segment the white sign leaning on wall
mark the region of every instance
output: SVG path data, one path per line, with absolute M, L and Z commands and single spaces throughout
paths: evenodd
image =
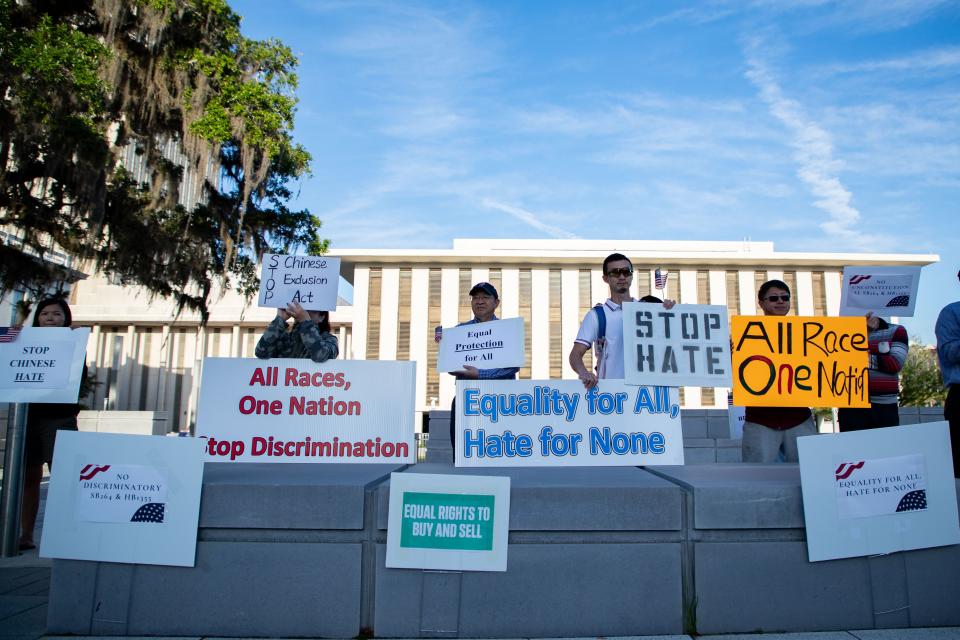
M 50 328 L 24 327 L 13 341 L 0 343 L 0 402 L 22 402 L 77 403 L 87 342 L 90 333 L 90 328 Z
M 332 360 L 317 364 L 308 359 L 277 358 L 273 359 L 205 358 L 203 365 L 196 432 L 198 437 L 205 438 L 209 461 L 271 462 L 415 463 L 414 420 L 415 362 Z
M 463 369 L 465 364 L 481 369 L 523 367 L 525 363 L 524 336 L 524 324 L 522 318 L 509 318 L 448 328 L 443 329 L 438 355 L 438 371 L 445 372 Z
M 847 316 L 864 315 L 868 312 L 883 316 L 913 317 L 921 271 L 920 266 L 849 267 L 844 267 L 841 295 L 840 315 Z
M 798 444 L 809 561 L 816 561 L 888 553 L 905 550 L 960 544 L 960 527 L 947 421 L 799 438 Z
M 265 254 L 262 263 L 260 291 L 258 304 L 262 307 L 281 308 L 292 302 L 298 302 L 305 310 L 322 311 L 332 311 L 336 309 L 340 266 L 340 258 L 332 258 L 324 256 L 299 256 L 272 254 Z
M 727 308 L 719 305 L 676 305 L 669 310 L 659 303 L 628 302 L 623 305 L 624 382 L 635 385 L 731 387 L 730 333 Z
M 194 566 L 204 457 L 204 442 L 200 439 L 59 431 L 55 442 L 54 463 L 46 506 L 40 551 L 42 557 L 139 564 Z

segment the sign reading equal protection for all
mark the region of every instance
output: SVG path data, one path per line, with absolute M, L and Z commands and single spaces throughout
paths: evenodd
M 510 504 L 510 478 L 504 477 L 468 476 L 406 473 L 392 473 L 391 477 L 386 566 L 394 568 L 488 571 L 506 571 Z
M 739 406 L 869 407 L 868 372 L 868 342 L 865 319 L 861 317 L 826 318 L 822 317 L 733 316 L 731 323 L 733 350 L 733 383 L 734 403 Z

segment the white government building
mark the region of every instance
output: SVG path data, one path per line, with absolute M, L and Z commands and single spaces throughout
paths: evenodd
M 756 293 L 759 284 L 772 277 L 786 281 L 793 291 L 793 313 L 800 315 L 836 315 L 839 308 L 842 269 L 848 265 L 927 265 L 939 260 L 935 254 L 899 254 L 777 252 L 771 242 L 456 239 L 451 249 L 336 249 L 329 254 L 342 259 L 341 276 L 352 285 L 352 302 L 342 297 L 330 321 L 340 341 L 341 358 L 417 361 L 417 411 L 449 407 L 454 389 L 453 377 L 436 372 L 437 345 L 434 340 L 435 326 L 449 327 L 472 317 L 468 292 L 476 282 L 489 281 L 501 292 L 500 317 L 522 317 L 525 323 L 527 366 L 520 371 L 520 378 L 545 379 L 576 378 L 566 359 L 581 321 L 591 307 L 609 296 L 600 267 L 605 256 L 615 251 L 628 255 L 635 265 L 634 297 L 652 293 L 684 303 L 724 304 L 731 315 L 757 314 Z M 99 384 L 86 403 L 93 409 L 167 411 L 171 430 L 188 431 L 195 419 L 200 373 L 204 356 L 253 357 L 255 342 L 276 311 L 248 305 L 232 291 L 213 301 L 208 325 L 200 327 L 198 314 L 175 315 L 171 302 L 150 297 L 142 291 L 117 285 L 96 274 L 72 286 L 69 299 L 76 324 L 93 326 L 87 361 Z M 726 407 L 725 389 L 684 387 L 681 400 L 686 408 Z M 654 291 L 653 274 L 658 267 L 669 273 L 666 292 Z

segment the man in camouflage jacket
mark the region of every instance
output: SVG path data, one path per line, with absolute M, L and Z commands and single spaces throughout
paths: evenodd
M 275 358 L 308 358 L 319 363 L 336 358 L 339 352 L 337 338 L 329 332 L 329 322 L 327 312 L 321 311 L 307 311 L 298 303 L 294 302 L 287 305 L 286 309 L 278 308 L 277 315 L 269 325 L 256 346 L 255 355 L 260 359 Z M 295 321 L 293 328 L 288 330 L 287 322 L 292 317 Z

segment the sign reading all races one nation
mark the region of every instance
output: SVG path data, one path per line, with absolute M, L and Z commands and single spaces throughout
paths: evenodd
M 661 304 L 629 302 L 623 305 L 624 380 L 627 384 L 648 385 L 722 387 L 731 386 L 728 315 L 726 307 L 714 305 L 676 305 L 668 310 Z
M 8 329 L 6 336 L 12 338 L 0 340 L 0 402 L 77 403 L 87 341 L 91 331 L 88 327 L 75 329 L 56 327 L 46 328 L 24 327 L 15 334 Z
M 442 329 L 438 358 L 438 371 L 445 372 L 463 369 L 466 364 L 481 369 L 523 367 L 525 362 L 524 349 L 524 326 L 522 318 L 509 318 Z
M 307 359 L 268 359 L 206 358 L 203 367 L 196 432 L 199 437 L 206 438 L 208 459 L 215 461 L 260 462 L 328 462 L 358 463 L 415 462 L 416 450 L 414 439 L 414 362 L 334 360 L 319 364 Z
M 580 380 L 507 381 L 457 380 L 456 459 L 457 467 L 504 466 L 623 466 L 684 464 L 678 388 L 673 387 L 629 386 L 618 380 L 603 380 L 595 387 L 585 390 Z
M 733 316 L 731 324 L 733 355 L 734 404 L 741 406 L 869 407 L 868 382 L 868 343 L 865 317 L 832 318 L 820 317 Z
M 299 303 L 304 309 L 319 311 L 331 311 L 336 309 L 339 279 L 340 259 L 323 256 L 302 256 L 265 254 L 262 264 L 259 306 L 263 307 L 282 308 L 293 302 Z
M 921 267 L 917 266 L 851 267 L 844 267 L 841 295 L 840 314 L 845 316 L 850 315 L 864 315 L 869 312 L 886 317 L 894 316 L 903 317 L 913 317 L 919 285 Z

